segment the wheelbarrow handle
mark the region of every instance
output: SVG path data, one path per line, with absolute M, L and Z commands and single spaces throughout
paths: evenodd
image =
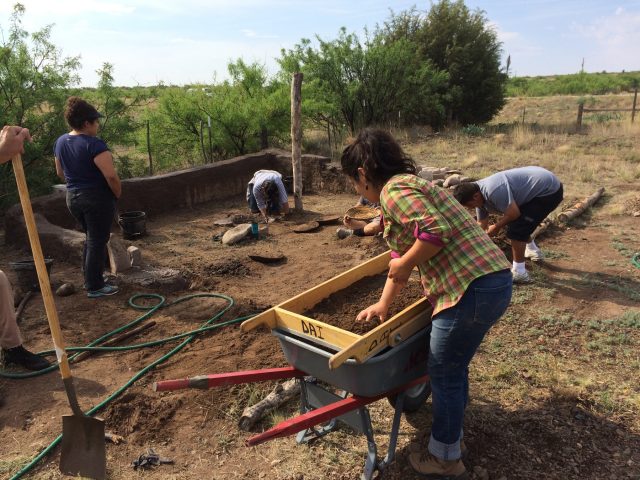
M 198 376 L 184 379 L 166 380 L 160 381 L 153 383 L 152 388 L 155 391 L 170 391 L 189 388 L 206 389 L 216 387 L 263 381 L 293 378 L 302 378 L 307 374 L 293 367 L 278 368 L 233 372 Z

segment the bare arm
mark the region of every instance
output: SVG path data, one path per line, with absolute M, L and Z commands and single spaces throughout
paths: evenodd
M 111 152 L 105 151 L 95 157 L 94 162 L 105 178 L 115 197 L 120 199 L 121 193 L 121 182 L 115 168 Z
M 512 202 L 507 208 L 504 213 L 502 217 L 493 225 L 486 231 L 490 235 L 495 235 L 505 226 L 518 218 L 521 214 L 519 208 L 515 202 Z
M 486 231 L 487 231 L 489 225 L 489 221 L 488 217 L 477 221 L 478 225 L 480 225 L 483 230 Z
M 55 163 L 56 173 L 59 178 L 64 182 L 65 182 L 65 178 L 63 169 L 59 160 L 56 156 L 55 158 Z

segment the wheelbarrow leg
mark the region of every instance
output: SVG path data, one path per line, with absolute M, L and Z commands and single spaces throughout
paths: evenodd
M 395 411 L 389 440 L 389 444 L 387 454 L 384 459 L 379 462 L 377 460 L 377 445 L 374 439 L 372 426 L 369 415 L 368 409 L 363 408 L 361 413 L 363 420 L 363 424 L 365 435 L 367 436 L 368 450 L 364 471 L 361 476 L 361 480 L 371 480 L 373 473 L 377 470 L 381 472 L 394 460 L 400 424 L 403 411 L 403 406 L 405 394 L 402 392 L 397 396 L 395 404 Z
M 378 467 L 377 454 L 377 446 L 374 438 L 373 429 L 368 409 L 364 407 L 359 409 L 360 417 L 362 420 L 362 429 L 367 438 L 368 450 L 364 470 L 361 476 L 361 480 L 370 480 Z

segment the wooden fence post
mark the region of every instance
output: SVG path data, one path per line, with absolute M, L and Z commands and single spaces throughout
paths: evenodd
M 302 135 L 301 126 L 301 88 L 303 77 L 303 73 L 294 73 L 292 78 L 291 91 L 291 128 L 292 150 L 292 162 L 294 182 L 294 194 L 295 210 L 300 212 L 303 211 L 302 192 L 302 177 L 301 146 Z
M 147 145 L 149 164 L 149 175 L 153 177 L 153 166 L 151 149 L 150 140 L 150 122 L 151 121 L 147 120 L 146 125 L 146 133 Z
M 636 109 L 637 101 L 638 89 L 639 88 L 635 87 L 634 92 L 634 97 L 632 111 L 631 120 L 632 124 L 634 122 Z
M 579 104 L 578 108 L 577 121 L 577 126 L 580 127 L 582 126 L 582 121 L 584 108 L 584 104 L 580 103 Z

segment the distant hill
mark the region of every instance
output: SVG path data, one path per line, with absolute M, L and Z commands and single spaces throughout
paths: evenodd
M 509 78 L 506 89 L 506 96 L 511 97 L 527 96 L 576 95 L 598 95 L 633 91 L 634 86 L 640 86 L 640 70 L 635 72 L 613 73 L 579 73 L 575 74 L 531 77 L 515 77 Z

